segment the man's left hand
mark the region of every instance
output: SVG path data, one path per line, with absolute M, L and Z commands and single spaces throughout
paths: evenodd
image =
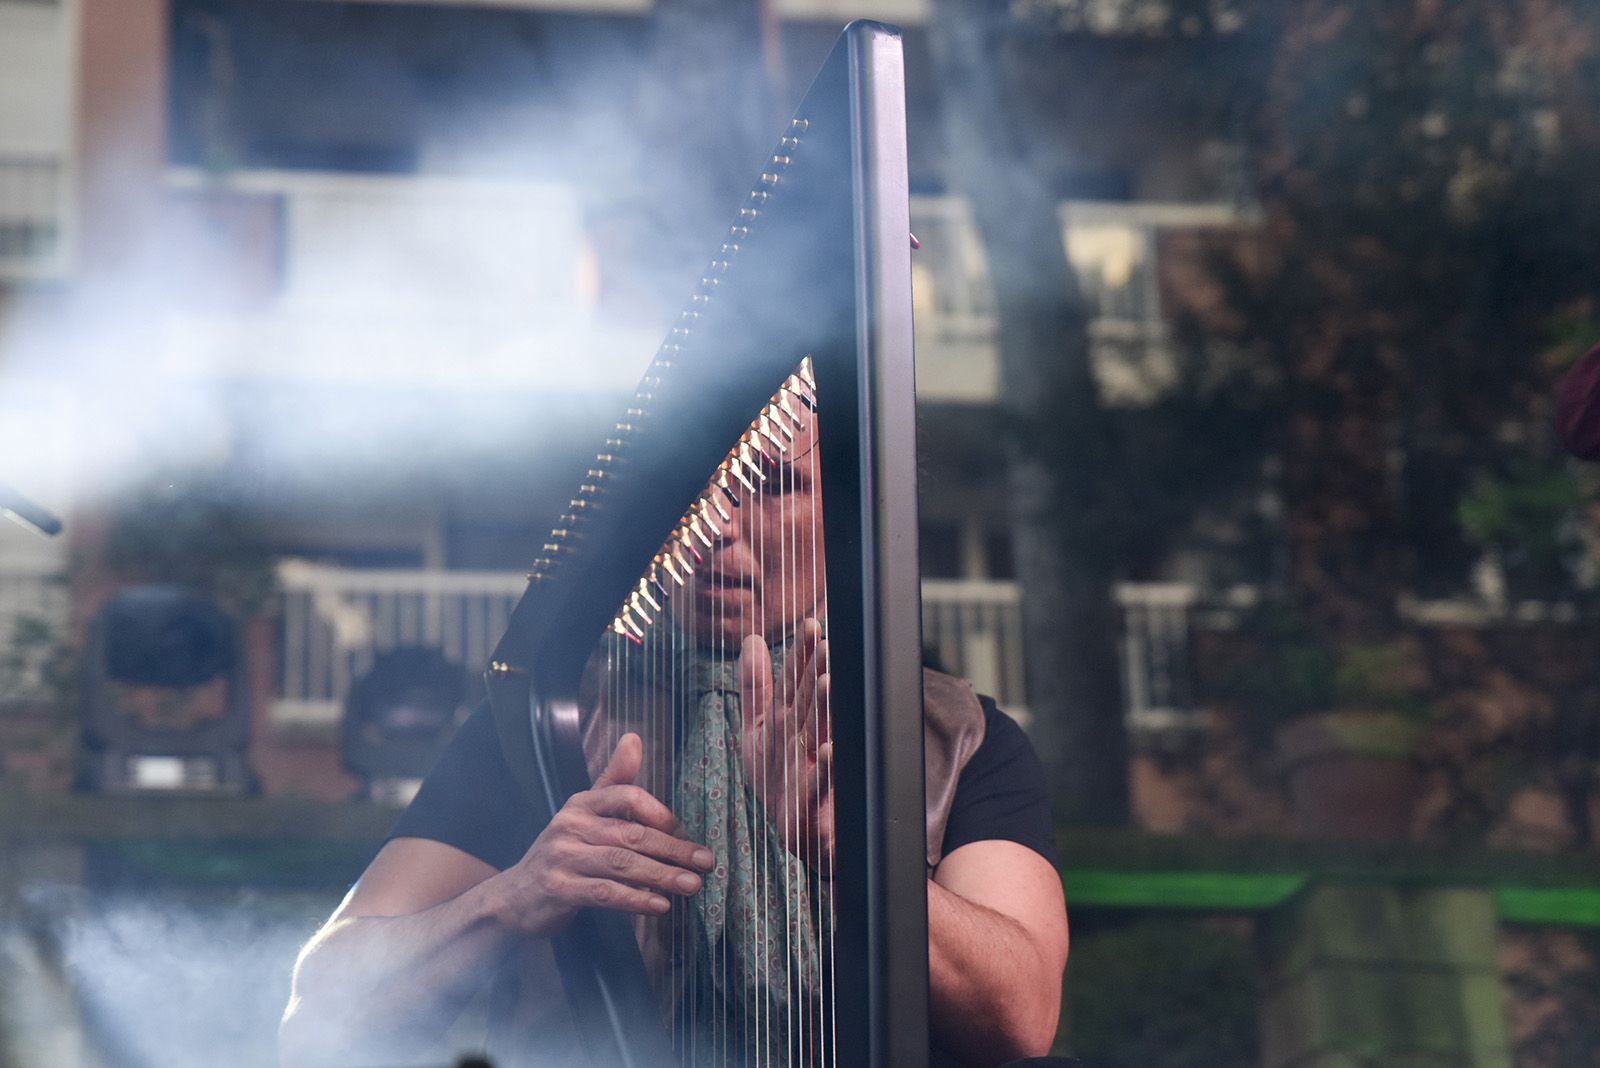
M 833 849 L 832 743 L 829 710 L 830 683 L 826 641 L 821 638 L 821 626 L 814 618 L 803 621 L 779 679 L 775 685 L 770 654 L 762 637 L 751 634 L 744 642 L 739 667 L 743 722 L 740 756 L 770 820 L 779 831 L 786 847 L 825 875 L 831 873 Z

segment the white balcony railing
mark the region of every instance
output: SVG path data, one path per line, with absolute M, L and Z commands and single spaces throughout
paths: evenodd
M 493 572 L 355 570 L 290 561 L 281 566 L 280 696 L 273 717 L 281 726 L 328 726 L 337 722 L 349 685 L 370 669 L 376 653 L 408 644 L 439 649 L 452 661 L 472 670 L 485 665 L 527 583 L 521 574 Z M 922 585 L 924 650 L 941 669 L 967 679 L 1025 724 L 1028 716 L 1020 589 L 1014 581 L 928 580 Z M 1183 583 L 1122 584 L 1115 590 L 1122 616 L 1123 685 L 1128 723 L 1134 730 L 1159 731 L 1195 725 L 1189 677 L 1190 617 L 1199 597 L 1195 586 Z
M 345 569 L 290 561 L 280 565 L 281 606 L 279 697 L 273 717 L 281 726 L 326 725 L 337 722 L 350 684 L 370 670 L 377 653 L 403 646 L 423 646 L 440 650 L 454 663 L 476 667 L 485 666 L 527 584 L 525 576 L 516 573 L 427 570 L 388 571 Z
M 926 580 L 922 585 L 924 647 L 940 669 L 971 681 L 977 692 L 993 696 L 1000 707 L 1026 726 L 1028 719 L 1020 591 L 1015 582 L 987 580 Z
M 1121 645 L 1125 721 L 1132 731 L 1150 733 L 1197 726 L 1199 714 L 1192 703 L 1190 683 L 1190 619 L 1200 591 L 1192 583 L 1121 583 L 1114 591 L 1122 616 Z
M 350 684 L 370 669 L 376 653 L 408 644 L 436 648 L 454 662 L 473 669 L 485 665 L 527 583 L 518 573 L 484 572 L 354 570 L 289 561 L 280 567 L 281 603 L 279 693 L 273 720 L 284 727 L 331 725 L 337 721 Z M 944 669 L 969 679 L 1015 716 L 1026 719 L 1020 616 L 1016 586 L 1005 582 L 927 582 L 923 587 L 925 641 Z

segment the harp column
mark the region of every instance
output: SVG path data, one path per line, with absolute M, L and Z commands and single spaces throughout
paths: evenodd
M 847 31 L 852 144 L 855 346 L 860 358 L 817 371 L 821 411 L 857 422 L 857 435 L 822 435 L 823 448 L 855 449 L 853 457 L 834 454 L 838 465 L 859 474 L 856 494 L 828 496 L 829 590 L 860 589 L 862 600 L 847 613 L 830 591 L 830 636 L 837 692 L 861 692 L 866 700 L 860 716 L 839 709 L 834 730 L 860 730 L 860 747 L 839 744 L 835 752 L 853 751 L 864 764 L 839 775 L 839 855 L 865 857 L 865 865 L 840 871 L 840 924 L 867 946 L 865 975 L 838 975 L 841 1051 L 863 1050 L 862 1063 L 878 1068 L 926 1065 L 928 1058 L 928 954 L 920 602 L 918 566 L 915 407 L 903 55 L 899 32 L 873 23 L 856 23 Z M 860 663 L 844 664 L 839 652 L 859 649 Z M 859 673 L 859 691 L 838 676 Z

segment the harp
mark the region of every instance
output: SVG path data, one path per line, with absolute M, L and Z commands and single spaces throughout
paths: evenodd
M 909 229 L 901 41 L 896 29 L 859 21 L 847 28 L 812 87 L 539 560 L 490 666 L 486 681 L 500 743 L 542 826 L 574 792 L 593 784 L 585 747 L 599 706 L 617 723 L 645 720 L 647 787 L 676 810 L 695 801 L 683 761 L 702 712 L 691 698 L 661 696 L 661 679 L 682 680 L 686 660 L 727 669 L 730 640 L 709 653 L 707 631 L 729 626 L 716 612 L 745 596 L 707 561 L 719 537 L 736 528 L 759 541 L 797 576 L 805 538 L 821 538 L 811 566 L 826 595 L 763 591 L 778 601 L 773 653 L 792 656 L 801 616 L 818 617 L 826 629 L 830 691 L 810 707 L 832 749 L 833 842 L 828 861 L 793 864 L 794 852 L 757 874 L 758 900 L 805 913 L 754 937 L 770 968 L 752 983 L 725 926 L 712 947 L 707 917 L 674 913 L 654 933 L 623 913 L 585 910 L 554 943 L 556 961 L 591 1064 L 649 1067 L 703 1063 L 910 1066 L 927 1063 L 927 923 Z M 800 477 L 827 502 L 820 517 L 785 525 L 750 517 L 781 506 Z M 758 810 L 754 854 L 766 857 L 778 812 Z M 731 889 L 721 923 L 730 924 L 736 896 Z

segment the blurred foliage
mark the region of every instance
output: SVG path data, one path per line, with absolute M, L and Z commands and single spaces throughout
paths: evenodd
M 0 648 L 0 704 L 38 704 L 60 712 L 71 707 L 76 691 L 77 675 L 74 669 L 74 649 L 64 626 L 47 618 L 31 615 L 20 615 L 11 620 L 10 640 Z M 47 581 L 65 586 L 65 576 L 56 576 Z
M 1514 1037 L 1514 1059 L 1519 1068 L 1587 1068 L 1600 1061 L 1600 933 L 1582 929 L 1513 928 L 1503 937 L 1502 965 L 1510 998 L 1510 1020 Z
M 1566 599 L 1574 588 L 1574 568 L 1585 549 L 1579 525 L 1585 491 L 1564 463 L 1542 462 L 1526 454 L 1513 457 L 1502 474 L 1481 477 L 1472 491 L 1461 499 L 1458 514 L 1463 530 L 1474 543 L 1494 553 L 1504 569 L 1511 591 L 1523 597 Z
M 1426 720 L 1429 710 L 1422 696 L 1420 655 L 1413 645 L 1398 640 L 1391 643 L 1360 642 L 1347 644 L 1340 649 L 1335 679 L 1338 704 L 1395 714 L 1414 720 Z
M 1563 374 L 1580 358 L 1600 341 L 1600 312 L 1596 308 L 1597 297 L 1587 297 L 1577 300 L 1571 307 L 1562 309 L 1552 317 L 1546 329 L 1547 345 L 1541 357 L 1541 365 L 1552 374 Z
M 1223 1068 L 1257 1064 L 1257 1005 L 1262 990 L 1249 937 L 1209 922 L 1162 917 L 1136 921 L 1125 927 L 1075 936 L 1066 986 L 1066 1042 L 1072 1053 L 1101 1068 Z
M 262 532 L 263 524 L 239 493 L 220 479 L 205 472 L 177 472 L 151 480 L 130 492 L 115 508 L 106 543 L 106 564 L 130 581 L 166 583 L 209 594 L 238 618 L 245 620 L 263 608 L 276 588 L 275 556 Z
M 1238 706 L 1246 734 L 1258 747 L 1268 747 L 1277 728 L 1298 718 L 1344 709 L 1387 712 L 1418 723 L 1429 718 L 1421 651 L 1403 636 L 1389 641 L 1335 641 L 1318 631 L 1295 606 L 1277 601 L 1264 603 L 1245 617 L 1238 631 L 1240 639 L 1233 662 L 1220 670 L 1209 697 Z
M 70 776 L 78 740 L 78 698 L 80 683 L 77 646 L 72 637 L 66 607 L 68 575 L 63 573 L 39 576 L 46 589 L 43 610 L 18 613 L 0 621 L 0 718 L 4 721 L 4 745 L 0 747 L 0 780 L 28 790 L 61 788 Z M 51 600 L 60 604 L 60 611 L 49 610 Z
M 1244 240 L 1222 233 L 1209 239 L 1208 274 L 1221 296 L 1182 324 L 1197 353 L 1222 341 L 1238 346 L 1259 373 L 1241 380 L 1273 415 L 1264 450 L 1277 458 L 1288 554 L 1285 578 L 1317 621 L 1349 638 L 1392 625 L 1396 594 L 1451 575 L 1459 593 L 1474 557 L 1456 512 L 1481 471 L 1499 472 L 1532 438 L 1549 437 L 1549 404 L 1559 372 L 1550 358 L 1553 332 L 1563 353 L 1588 347 L 1581 335 L 1593 328 L 1592 248 L 1600 238 L 1600 211 L 1588 190 L 1600 153 L 1600 9 L 1571 1 L 1513 8 L 1488 0 L 1297 2 L 1253 8 L 1241 33 L 1269 52 L 1268 72 L 1257 87 L 1248 139 L 1261 224 Z

